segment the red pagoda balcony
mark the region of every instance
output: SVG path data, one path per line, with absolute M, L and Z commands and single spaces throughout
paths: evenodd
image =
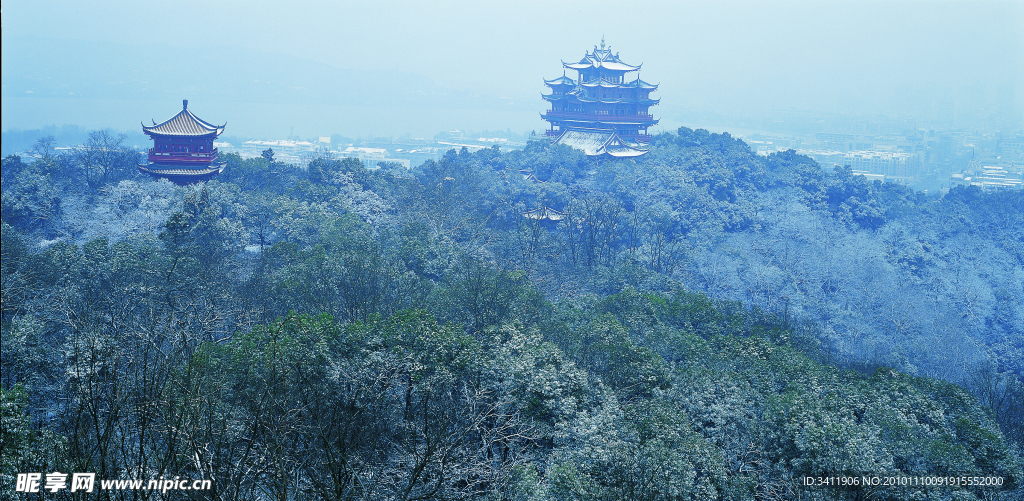
M 653 115 L 645 113 L 641 113 L 630 115 L 600 114 L 556 111 L 547 111 L 544 116 L 547 119 L 561 119 L 591 121 L 606 122 L 651 122 L 655 121 Z

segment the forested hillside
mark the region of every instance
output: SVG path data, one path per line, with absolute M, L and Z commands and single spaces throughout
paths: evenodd
M 172 476 L 214 479 L 214 499 L 1017 499 L 1023 494 L 1020 446 L 1024 441 L 1024 193 L 955 189 L 940 199 L 820 166 L 790 151 L 760 158 L 731 136 L 684 129 L 656 137 L 650 154 L 633 161 L 591 159 L 572 149 L 533 142 L 523 151 L 451 152 L 410 172 L 395 165 L 367 172 L 358 161 L 322 155 L 304 167 L 227 155 L 228 167 L 218 180 L 185 188 L 136 176 L 136 154 L 102 132 L 89 136 L 92 147 L 57 156 L 41 140 L 34 163 L 7 156 L 2 167 L 3 495 L 9 496 L 13 473 L 29 471 L 94 471 L 103 479 Z M 1003 476 L 1002 487 L 812 487 L 801 484 L 805 475 Z M 554 218 L 528 218 L 523 214 L 546 206 Z

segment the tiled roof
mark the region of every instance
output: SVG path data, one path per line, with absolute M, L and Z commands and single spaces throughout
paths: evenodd
M 540 208 L 525 212 L 523 216 L 530 219 L 559 221 L 565 219 L 565 214 L 545 206 L 540 207 Z
M 153 168 L 154 164 L 142 165 L 138 165 L 138 169 L 144 173 L 160 176 L 202 176 L 222 172 L 227 164 L 221 163 L 198 169 L 171 168 L 167 169 Z
M 590 68 L 603 68 L 614 71 L 620 71 L 627 72 L 639 70 L 641 66 L 635 66 L 622 62 L 617 53 L 613 54 L 610 49 L 610 47 L 606 49 L 603 40 L 600 49 L 595 46 L 593 52 L 587 52 L 583 58 L 577 63 L 562 63 L 565 68 L 580 70 Z
M 576 85 L 574 80 L 563 75 L 561 77 L 551 80 L 545 80 L 545 84 L 550 86 L 553 85 Z
M 634 87 L 648 89 L 656 89 L 658 86 L 658 84 L 651 84 L 637 78 L 636 80 L 629 82 L 623 84 L 624 87 Z
M 178 136 L 204 136 L 212 134 L 216 136 L 222 133 L 226 124 L 219 126 L 214 125 L 200 119 L 187 109 L 187 100 L 184 100 L 182 111 L 173 117 L 161 123 L 150 126 L 143 125 L 143 130 L 146 134 L 153 135 Z
M 609 155 L 613 157 L 622 158 L 634 157 L 646 154 L 648 150 L 636 148 L 626 143 L 613 132 L 594 132 L 575 130 L 566 130 L 552 143 L 566 145 L 582 151 L 589 156 Z
M 614 88 L 618 88 L 624 85 L 617 82 L 612 82 L 603 78 L 599 78 L 594 80 L 583 82 L 581 85 L 585 87 L 595 87 Z

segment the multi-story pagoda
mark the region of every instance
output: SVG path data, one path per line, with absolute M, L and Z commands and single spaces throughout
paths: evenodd
M 183 109 L 175 116 L 159 124 L 154 121 L 152 126 L 142 125 L 144 133 L 150 136 L 154 142 L 154 147 L 148 151 L 148 163 L 137 166 L 140 171 L 155 177 L 165 178 L 177 184 L 185 184 L 207 180 L 220 173 L 224 167 L 225 163 L 217 163 L 218 151 L 213 145 L 214 140 L 223 132 L 226 124 L 219 126 L 213 125 L 196 117 L 187 107 L 188 101 L 183 99 Z
M 659 85 L 646 83 L 638 77 L 641 66 L 635 66 L 622 62 L 617 53 L 613 54 L 602 38 L 600 49 L 596 46 L 577 63 L 562 63 L 564 69 L 576 70 L 576 80 L 565 76 L 544 82 L 553 92 L 541 96 L 552 104 L 551 110 L 541 116 L 551 124 L 545 135 L 556 137 L 555 143 L 569 145 L 583 150 L 589 155 L 608 155 L 618 157 L 638 156 L 647 152 L 642 146 L 652 140 L 647 129 L 659 122 L 648 112 L 650 106 L 657 105 L 660 100 L 650 98 L 650 93 L 656 90 Z M 630 78 L 631 72 L 636 72 L 636 78 Z

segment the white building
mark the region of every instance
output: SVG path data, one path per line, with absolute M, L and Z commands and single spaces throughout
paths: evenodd
M 389 162 L 399 164 L 408 169 L 412 166 L 410 160 L 402 159 L 390 158 L 386 149 L 382 148 L 354 147 L 350 146 L 340 153 L 345 157 L 357 158 L 363 162 L 366 169 L 378 169 L 381 162 Z
M 977 186 L 986 191 L 991 191 L 1009 189 L 1021 189 L 1024 185 L 1024 177 L 1021 173 L 1013 172 L 1002 166 L 982 165 L 976 161 L 972 161 L 967 171 L 951 174 L 950 185 Z
M 273 150 L 275 160 L 287 163 L 300 164 L 304 161 L 302 158 L 304 154 L 314 154 L 317 150 L 317 144 L 306 141 L 284 140 L 250 140 L 243 143 L 238 150 L 239 155 L 243 158 L 252 158 L 260 156 L 262 152 L 268 149 Z
M 909 184 L 919 180 L 921 173 L 921 161 L 918 155 L 906 153 L 887 151 L 860 151 L 842 152 L 831 150 L 802 150 L 797 152 L 815 159 L 824 168 L 828 170 L 835 166 L 850 166 L 853 171 L 876 176 L 884 176 L 883 180 L 890 182 L 897 182 L 903 184 Z

